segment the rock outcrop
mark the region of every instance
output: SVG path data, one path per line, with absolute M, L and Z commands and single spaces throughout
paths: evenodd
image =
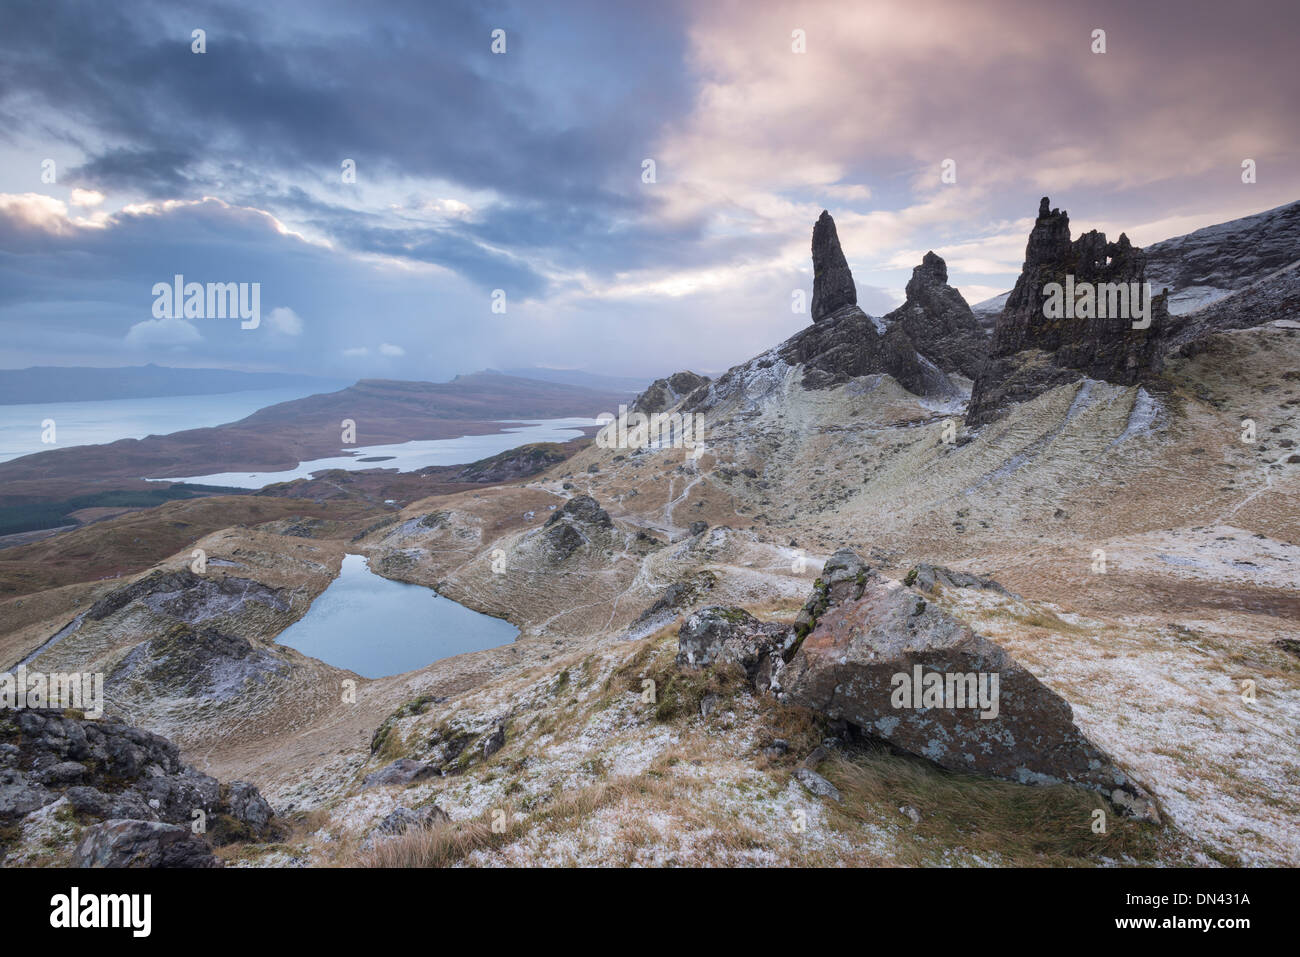
M 969 588 L 992 591 L 1004 595 L 1012 595 L 1007 589 L 991 577 L 953 570 L 942 566 L 920 563 L 912 568 L 904 579 L 904 584 L 924 592 L 931 592 L 938 588 Z
M 253 580 L 229 576 L 203 576 L 186 569 L 175 571 L 155 571 L 107 595 L 95 603 L 86 614 L 91 620 L 100 621 L 136 601 L 141 601 L 153 611 L 192 624 L 237 611 L 247 602 L 252 601 L 280 611 L 289 609 L 289 599 L 279 591 Z
M 846 383 L 854 378 L 882 373 L 890 375 L 909 391 L 925 397 L 951 399 L 961 394 L 955 384 L 933 363 L 920 354 L 901 326 L 884 327 L 855 306 L 843 308 L 833 317 L 802 330 L 777 348 L 777 355 L 788 364 L 803 366 L 802 386 L 807 389 L 825 389 Z
M 733 664 L 743 668 L 748 678 L 763 690 L 771 687 L 774 666 L 779 676 L 780 667 L 777 663 L 785 651 L 793 644 L 794 638 L 789 628 L 781 624 L 761 622 L 741 609 L 712 606 L 694 613 L 684 622 L 679 631 L 678 665 L 685 667 L 707 667 L 719 664 Z
M 535 443 L 516 448 L 467 465 L 456 474 L 455 480 L 460 482 L 491 483 L 513 482 L 536 474 L 564 460 L 566 456 L 563 446 L 553 443 Z
M 1061 316 L 1049 319 L 1045 307 L 1048 284 L 1055 283 L 1073 291 L 1108 283 L 1141 289 L 1145 281 L 1146 255 L 1123 234 L 1113 243 L 1094 229 L 1071 242 L 1068 213 L 1051 207 L 1045 196 L 1028 240 L 1023 270 L 996 323 L 990 357 L 977 376 L 966 418 L 968 425 L 979 426 L 1000 418 L 1011 408 L 1055 387 L 1085 377 L 1128 386 L 1152 377 L 1157 341 L 1169 318 L 1163 297 L 1155 294 L 1150 303 L 1150 315 L 1139 321 L 1131 304 L 1118 315 Z M 1145 328 L 1133 329 L 1134 322 L 1150 322 Z
M 946 373 L 959 374 L 971 379 L 976 378 L 989 351 L 990 341 L 982 326 L 958 290 L 947 284 L 948 275 L 945 261 L 932 251 L 926 253 L 921 264 L 915 267 L 906 288 L 906 302 L 883 318 L 888 327 L 901 327 L 918 352 L 933 362 Z
M 1148 793 L 1122 771 L 1075 726 L 1070 706 L 997 645 L 904 585 L 880 577 L 853 554 L 840 551 L 827 563 L 802 640 L 783 672 L 782 684 L 787 700 L 811 708 L 833 720 L 847 720 L 865 732 L 950 769 L 976 772 L 1029 784 L 1069 783 L 1100 791 L 1124 810 L 1142 816 L 1156 816 L 1155 806 Z
M 937 365 L 919 352 L 902 324 L 887 325 L 883 320 L 871 317 L 856 305 L 856 291 L 830 215 L 824 211 L 813 231 L 814 294 L 812 312 L 814 322 L 772 350 L 732 368 L 716 380 L 694 390 L 682 403 L 683 412 L 708 412 L 724 402 L 739 399 L 753 403 L 780 392 L 780 385 L 793 370 L 801 370 L 799 385 L 808 390 L 829 389 L 862 377 L 887 374 L 914 395 L 948 402 L 963 397 L 963 393 Z
M 729 662 L 743 668 L 756 687 L 836 721 L 847 721 L 865 734 L 949 768 L 1031 784 L 1067 783 L 1101 792 L 1125 813 L 1158 821 L 1156 803 L 1141 785 L 1128 776 L 1074 724 L 1072 708 L 1001 648 L 902 583 L 881 578 L 853 550 L 841 549 L 828 560 L 811 596 L 792 627 L 759 621 L 740 609 L 711 607 L 690 616 L 679 632 L 678 666 L 703 668 Z M 930 584 L 946 576 L 928 565 Z M 996 587 L 970 575 L 975 587 Z
M 197 628 L 178 622 L 163 635 L 138 645 L 129 651 L 107 677 L 106 686 L 111 694 L 156 695 L 163 693 L 176 697 L 199 697 L 210 700 L 227 700 L 243 692 L 250 681 L 258 685 L 274 677 L 286 677 L 290 668 L 285 662 L 265 650 L 257 649 L 245 638 L 225 633 L 214 627 Z
M 578 494 L 553 513 L 545 524 L 542 539 L 559 562 L 566 559 L 581 547 L 590 543 L 594 535 L 613 528 L 613 524 L 608 514 L 591 496 Z
M 215 843 L 272 838 L 276 829 L 272 809 L 252 784 L 236 781 L 227 786 L 181 762 L 177 747 L 167 739 L 110 717 L 94 721 L 56 710 L 28 709 L 0 713 L 0 825 L 19 825 L 27 815 L 64 801 L 77 821 L 88 826 L 73 858 L 86 866 L 212 866 L 208 839 Z M 207 837 L 190 839 L 197 811 L 205 818 Z
M 816 323 L 834 314 L 843 307 L 857 305 L 856 288 L 846 259 L 842 251 L 834 221 L 827 210 L 823 210 L 814 227 L 811 244 L 814 274 L 811 310 L 812 321 Z
M 153 821 L 133 820 L 112 820 L 86 828 L 73 853 L 72 866 L 90 868 L 212 868 L 222 866 L 204 841 L 185 827 Z
M 552 514 L 545 523 L 550 526 L 560 522 L 592 525 L 607 529 L 612 527 L 612 521 L 607 513 L 592 496 L 581 494 L 570 499 Z
M 680 371 L 666 378 L 657 379 L 633 401 L 629 411 L 651 414 L 666 412 L 692 393 L 705 386 L 711 381 L 708 377 L 689 371 Z

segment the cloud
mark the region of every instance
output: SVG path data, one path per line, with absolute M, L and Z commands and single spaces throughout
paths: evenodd
M 405 355 L 405 350 L 400 346 L 387 343 L 382 343 L 379 347 L 379 353 L 384 356 L 393 357 L 400 357 Z
M 1146 242 L 1295 200 L 1294 160 L 1300 153 L 1300 80 L 1290 52 L 1298 16 L 1292 3 L 1258 0 L 1250 14 L 1206 2 L 1105 0 L 1061 9 L 1023 0 L 896 5 L 758 0 L 636 5 L 559 0 L 544 11 L 523 2 L 373 0 L 366 4 L 200 2 L 209 53 L 189 53 L 189 16 L 158 0 L 118 8 L 15 0 L 0 39 L 0 164 L 0 328 L 8 362 L 112 361 L 150 341 L 232 367 L 313 362 L 325 370 L 425 377 L 539 362 L 636 375 L 725 366 L 767 348 L 808 321 L 789 312 L 791 290 L 810 288 L 809 232 L 822 207 L 832 210 L 865 309 L 887 312 L 926 249 L 946 257 L 952 282 L 965 290 L 1010 288 L 1039 195 L 1070 210 L 1076 231 L 1096 226 Z M 293 303 L 267 315 L 268 334 L 200 322 L 201 341 L 147 324 L 150 286 L 179 272 L 196 281 L 260 281 L 266 302 Z M 487 319 L 488 294 L 505 288 L 510 315 Z M 1260 163 L 1260 183 L 1242 186 L 1238 164 L 1247 155 Z M 504 23 L 510 53 L 492 57 L 486 39 Z M 40 183 L 40 157 L 58 157 L 59 184 Z M 1109 53 L 1090 53 L 1092 27 L 1106 26 Z M 956 159 L 957 183 L 939 183 L 939 162 Z M 639 181 L 644 157 L 656 159 L 658 183 Z M 806 30 L 807 53 L 791 52 L 792 29 Z M 342 159 L 356 159 L 356 183 L 341 180 Z M 354 345 L 383 318 L 368 347 Z
M 89 190 L 78 188 L 74 188 L 71 192 L 69 201 L 71 205 L 83 207 L 92 207 L 100 205 L 104 202 L 106 196 L 102 193 L 94 190 Z
M 161 348 L 167 350 L 178 350 L 201 342 L 203 338 L 197 329 L 189 321 L 173 318 L 143 320 L 130 328 L 125 338 L 127 345 L 139 349 Z
M 271 330 L 282 335 L 291 336 L 300 336 L 303 331 L 303 321 L 293 310 L 287 307 L 276 307 L 266 316 L 266 323 Z

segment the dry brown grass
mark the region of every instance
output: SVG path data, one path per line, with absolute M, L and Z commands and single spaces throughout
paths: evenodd
M 832 810 L 846 824 L 876 823 L 882 810 L 888 815 L 909 806 L 920 812 L 920 822 L 912 826 L 921 842 L 898 842 L 897 863 L 913 866 L 940 863 L 935 854 L 944 848 L 977 854 L 986 861 L 1017 866 L 1088 866 L 1111 860 L 1151 861 L 1176 838 L 1158 826 L 1123 817 L 1093 792 L 1066 785 L 1040 787 L 945 771 L 919 759 L 897 756 L 883 750 L 867 752 L 850 761 L 838 756 L 822 765 L 820 772 L 839 788 L 845 801 Z M 1094 810 L 1104 811 L 1106 833 L 1093 833 Z

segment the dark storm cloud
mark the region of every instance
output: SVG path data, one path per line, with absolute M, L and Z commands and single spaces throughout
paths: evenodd
M 294 360 L 328 364 L 343 356 L 407 356 L 414 377 L 459 348 L 459 369 L 547 361 L 658 375 L 692 364 L 717 369 L 766 348 L 805 321 L 790 314 L 791 290 L 809 285 L 809 229 L 822 208 L 832 209 L 864 303 L 886 312 L 926 248 L 946 254 L 955 283 L 979 299 L 1008 289 L 1023 257 L 1025 222 L 1046 192 L 1084 228 L 1095 225 L 1148 242 L 1296 199 L 1299 149 L 1295 117 L 1294 2 L 1044 4 L 1019 0 L 853 3 L 831 0 L 676 3 L 413 0 L 115 4 L 13 0 L 0 23 L 0 204 L 0 324 L 10 344 L 58 362 L 67 343 L 108 354 L 147 313 L 147 284 L 175 273 L 267 281 L 267 307 L 293 308 L 305 323 Z M 201 343 L 173 345 L 240 362 L 252 343 L 289 348 L 271 337 L 234 337 L 200 324 Z M 486 315 L 488 292 L 501 287 L 512 297 L 509 318 Z M 1260 161 L 1259 183 L 1246 188 L 1237 174 L 1243 156 Z M 956 156 L 958 184 L 939 186 L 937 165 Z M 1108 29 L 1109 52 L 1096 56 L 1088 48 L 1093 27 Z M 58 184 L 39 180 L 40 158 L 58 156 Z M 506 29 L 509 53 L 490 54 L 490 32 Z M 791 53 L 793 27 L 807 29 L 807 55 Z M 207 30 L 207 53 L 190 53 L 192 29 Z M 657 160 L 658 183 L 641 183 L 642 159 Z M 340 181 L 343 159 L 356 160 L 357 184 Z
M 355 158 L 361 174 L 436 177 L 524 201 L 584 206 L 593 216 L 633 204 L 640 161 L 661 120 L 685 107 L 688 96 L 679 59 L 681 38 L 670 30 L 637 31 L 635 23 L 621 23 L 618 30 L 637 39 L 641 62 L 602 74 L 598 94 L 584 71 L 602 71 L 612 56 L 603 38 L 593 35 L 568 58 L 552 45 L 530 44 L 524 31 L 509 31 L 507 56 L 489 53 L 490 31 L 521 16 L 475 4 L 293 4 L 256 16 L 221 5 L 196 5 L 180 13 L 170 5 L 133 5 L 128 12 L 108 5 L 21 2 L 7 13 L 0 89 L 21 89 L 41 104 L 26 114 L 30 124 L 41 123 L 43 109 L 75 117 L 112 143 L 82 169 L 89 183 L 144 189 L 158 195 L 194 195 L 206 188 L 203 161 L 225 161 L 286 178 L 336 176 L 341 158 Z M 207 29 L 207 53 L 190 52 L 190 27 Z M 625 193 L 610 187 L 619 180 L 629 185 Z
M 161 194 L 169 196 L 188 196 L 195 188 L 184 171 L 193 161 L 193 155 L 167 149 L 138 149 L 120 148 L 106 151 L 84 164 L 67 171 L 71 180 L 89 186 L 108 188 L 125 188 L 151 194 Z

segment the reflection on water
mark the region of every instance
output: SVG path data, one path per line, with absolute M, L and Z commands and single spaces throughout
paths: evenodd
M 406 672 L 449 656 L 511 643 L 519 631 L 508 622 L 475 612 L 424 587 L 389 580 L 371 572 L 363 555 L 345 555 L 339 576 L 316 599 L 305 616 L 280 634 L 279 642 L 332 665 L 372 679 Z

